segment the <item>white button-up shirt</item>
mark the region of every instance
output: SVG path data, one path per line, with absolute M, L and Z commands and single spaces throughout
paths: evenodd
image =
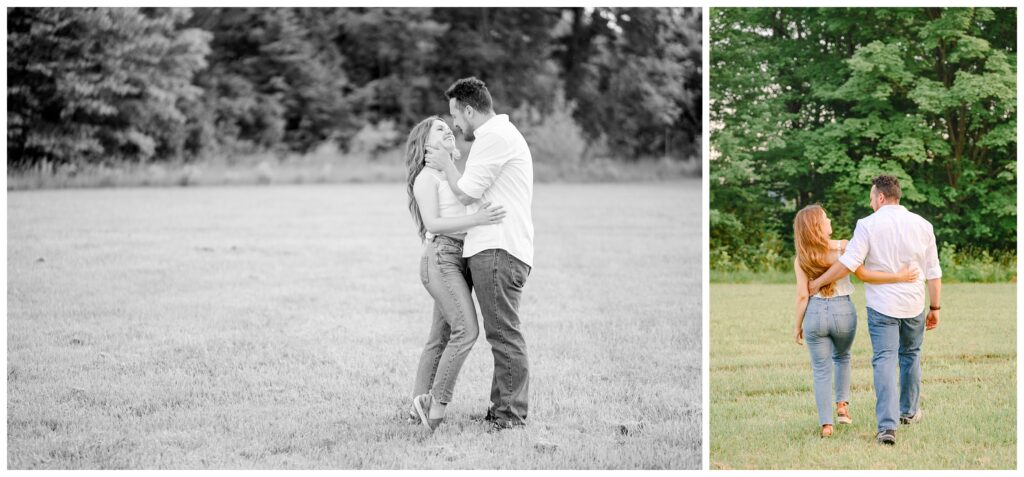
M 924 309 L 925 297 L 924 281 L 941 278 L 941 272 L 932 224 L 900 205 L 884 205 L 868 217 L 858 220 L 854 234 L 839 261 L 853 273 L 862 263 L 869 270 L 897 272 L 905 265 L 916 266 L 922 272 L 916 282 L 905 282 L 886 284 L 865 284 L 865 295 L 867 306 L 885 315 L 895 318 L 908 318 L 920 316 Z
M 469 257 L 487 249 L 503 249 L 531 267 L 533 266 L 533 244 L 534 232 L 532 219 L 533 171 L 532 156 L 524 137 L 510 121 L 507 114 L 495 115 L 475 130 L 474 134 L 476 138 L 471 148 L 464 172 L 458 183 L 459 188 L 469 196 L 504 207 L 506 215 L 501 223 L 469 228 L 464 244 L 464 257 Z M 478 212 L 480 206 L 475 204 L 468 207 L 467 214 Z

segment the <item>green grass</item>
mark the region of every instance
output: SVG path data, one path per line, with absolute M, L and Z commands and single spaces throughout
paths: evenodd
M 418 279 L 419 248 L 401 184 L 375 185 L 58 190 L 8 193 L 8 421 L 8 468 L 700 468 L 701 445 L 701 365 L 700 182 L 691 181 L 642 185 L 538 185 L 535 192 L 536 264 L 526 287 L 520 311 L 531 363 L 529 428 L 492 434 L 468 419 L 487 408 L 492 365 L 489 345 L 481 335 L 458 380 L 447 423 L 434 435 L 404 422 L 416 364 L 429 327 L 431 301 Z
M 790 283 L 795 279 L 792 271 L 775 271 L 771 272 L 761 271 L 725 271 L 710 269 L 710 282 L 715 284 L 720 283 L 745 284 L 757 283 L 762 284 L 779 284 Z M 853 276 L 852 280 L 857 280 Z
M 836 435 L 826 441 L 819 438 L 808 350 L 792 341 L 794 285 L 737 285 L 715 284 L 710 291 L 710 469 L 832 468 L 837 469 L 1014 469 L 1016 465 L 1016 298 L 1014 284 L 959 284 L 943 286 L 941 327 L 927 332 L 921 354 L 923 372 L 921 396 L 924 420 L 917 425 L 900 427 L 895 448 L 880 447 L 874 442 L 875 423 L 870 340 L 867 329 L 862 285 L 853 295 L 858 314 L 858 330 L 852 353 L 853 379 L 851 408 L 855 424 L 837 427 Z

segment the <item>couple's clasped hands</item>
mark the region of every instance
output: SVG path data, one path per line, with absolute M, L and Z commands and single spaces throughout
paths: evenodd
M 451 152 L 443 148 L 439 148 L 427 145 L 425 156 L 426 166 L 442 172 L 448 172 L 453 170 L 457 170 L 452 159 Z M 495 205 L 489 202 L 481 202 L 481 207 L 472 217 L 476 225 L 490 225 L 500 223 L 507 214 L 502 205 Z

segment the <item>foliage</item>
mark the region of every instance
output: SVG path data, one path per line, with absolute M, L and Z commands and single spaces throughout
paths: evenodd
M 442 93 L 456 78 L 474 75 L 489 83 L 499 113 L 530 109 L 568 129 L 581 131 L 587 152 L 629 158 L 660 156 L 682 159 L 700 154 L 700 9 L 568 8 L 200 8 L 189 9 L 19 8 L 9 9 L 8 166 L 11 171 L 27 171 L 40 164 L 136 161 L 172 161 L 233 155 L 306 153 L 329 141 L 345 151 L 366 147 L 367 134 L 380 125 L 392 125 L 395 132 L 405 131 L 424 117 L 449 111 Z M 373 151 L 399 147 L 404 135 L 377 134 Z M 575 104 L 569 125 L 562 115 L 567 104 Z
M 590 138 L 602 137 L 613 154 L 634 155 L 638 152 L 652 156 L 678 156 L 699 152 L 699 138 L 702 130 L 701 109 L 701 13 L 699 9 L 614 8 L 592 10 L 588 16 L 583 8 L 571 10 L 564 27 L 569 31 L 563 38 L 563 47 L 557 53 L 565 71 L 566 97 L 577 104 L 576 117 Z
M 190 24 L 213 33 L 211 66 L 199 75 L 196 82 L 206 92 L 202 107 L 214 131 L 201 146 L 202 150 L 218 149 L 225 143 L 233 150 L 250 151 L 278 148 L 304 153 L 335 134 L 348 138 L 355 133 L 355 118 L 351 117 L 343 91 L 347 84 L 341 56 L 325 37 L 330 29 L 329 16 L 305 9 L 215 8 L 199 8 Z
M 182 153 L 185 141 L 183 132 L 188 118 L 181 104 L 195 99 L 202 91 L 192 83 L 193 74 L 207 66 L 209 33 L 182 26 L 189 16 L 188 10 L 174 9 L 100 8 L 79 9 L 63 8 L 16 8 L 8 10 L 8 165 L 15 169 L 45 158 L 57 163 L 106 161 L 122 159 L 143 161 L 157 157 L 176 157 Z
M 1016 80 L 1015 9 L 918 9 L 860 8 L 720 9 L 712 9 L 711 106 L 712 138 L 710 216 L 712 249 L 748 264 L 767 250 L 782 255 L 792 254 L 792 219 L 796 211 L 810 203 L 821 202 L 832 218 L 835 236 L 849 237 L 857 219 L 867 215 L 870 179 L 883 172 L 899 177 L 903 190 L 902 203 L 934 224 L 938 242 L 994 250 L 1010 250 L 1016 245 Z
M 523 134 L 529 145 L 534 163 L 542 162 L 559 163 L 570 166 L 578 165 L 586 153 L 587 142 L 582 130 L 573 118 L 573 114 L 576 107 L 574 103 L 567 102 L 561 92 L 557 92 L 551 110 L 548 114 L 541 113 L 537 108 L 527 107 L 525 104 L 509 115 Z
M 380 153 L 392 146 L 402 139 L 402 134 L 397 131 L 395 127 L 395 122 L 391 120 L 385 120 L 377 124 L 367 124 L 357 132 L 350 142 L 350 148 L 353 152 L 360 153 L 367 153 L 375 155 Z
M 958 249 L 956 245 L 945 243 L 939 247 L 939 259 L 943 274 L 943 283 L 985 283 L 1014 282 L 1017 278 L 1017 258 L 1014 251 L 987 250 L 978 248 Z M 710 252 L 710 283 L 793 283 L 795 279 L 793 269 L 793 255 L 768 255 L 759 260 L 743 261 L 731 256 L 724 249 L 715 249 Z M 857 281 L 855 277 L 850 278 Z

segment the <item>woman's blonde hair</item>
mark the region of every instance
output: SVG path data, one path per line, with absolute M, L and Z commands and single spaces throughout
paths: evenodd
M 415 179 L 425 166 L 426 139 L 428 137 L 434 121 L 444 121 L 439 116 L 430 116 L 413 127 L 408 136 L 406 144 L 406 163 L 408 171 L 408 177 L 407 190 L 409 198 L 409 210 L 418 229 L 418 234 L 421 240 L 425 240 L 426 232 L 414 193 L 414 187 Z
M 794 240 L 798 265 L 808 277 L 812 280 L 822 275 L 831 267 L 829 238 L 824 231 L 825 211 L 818 203 L 804 207 L 794 217 Z M 821 296 L 830 297 L 835 293 L 835 283 L 830 283 L 823 286 L 820 290 Z

